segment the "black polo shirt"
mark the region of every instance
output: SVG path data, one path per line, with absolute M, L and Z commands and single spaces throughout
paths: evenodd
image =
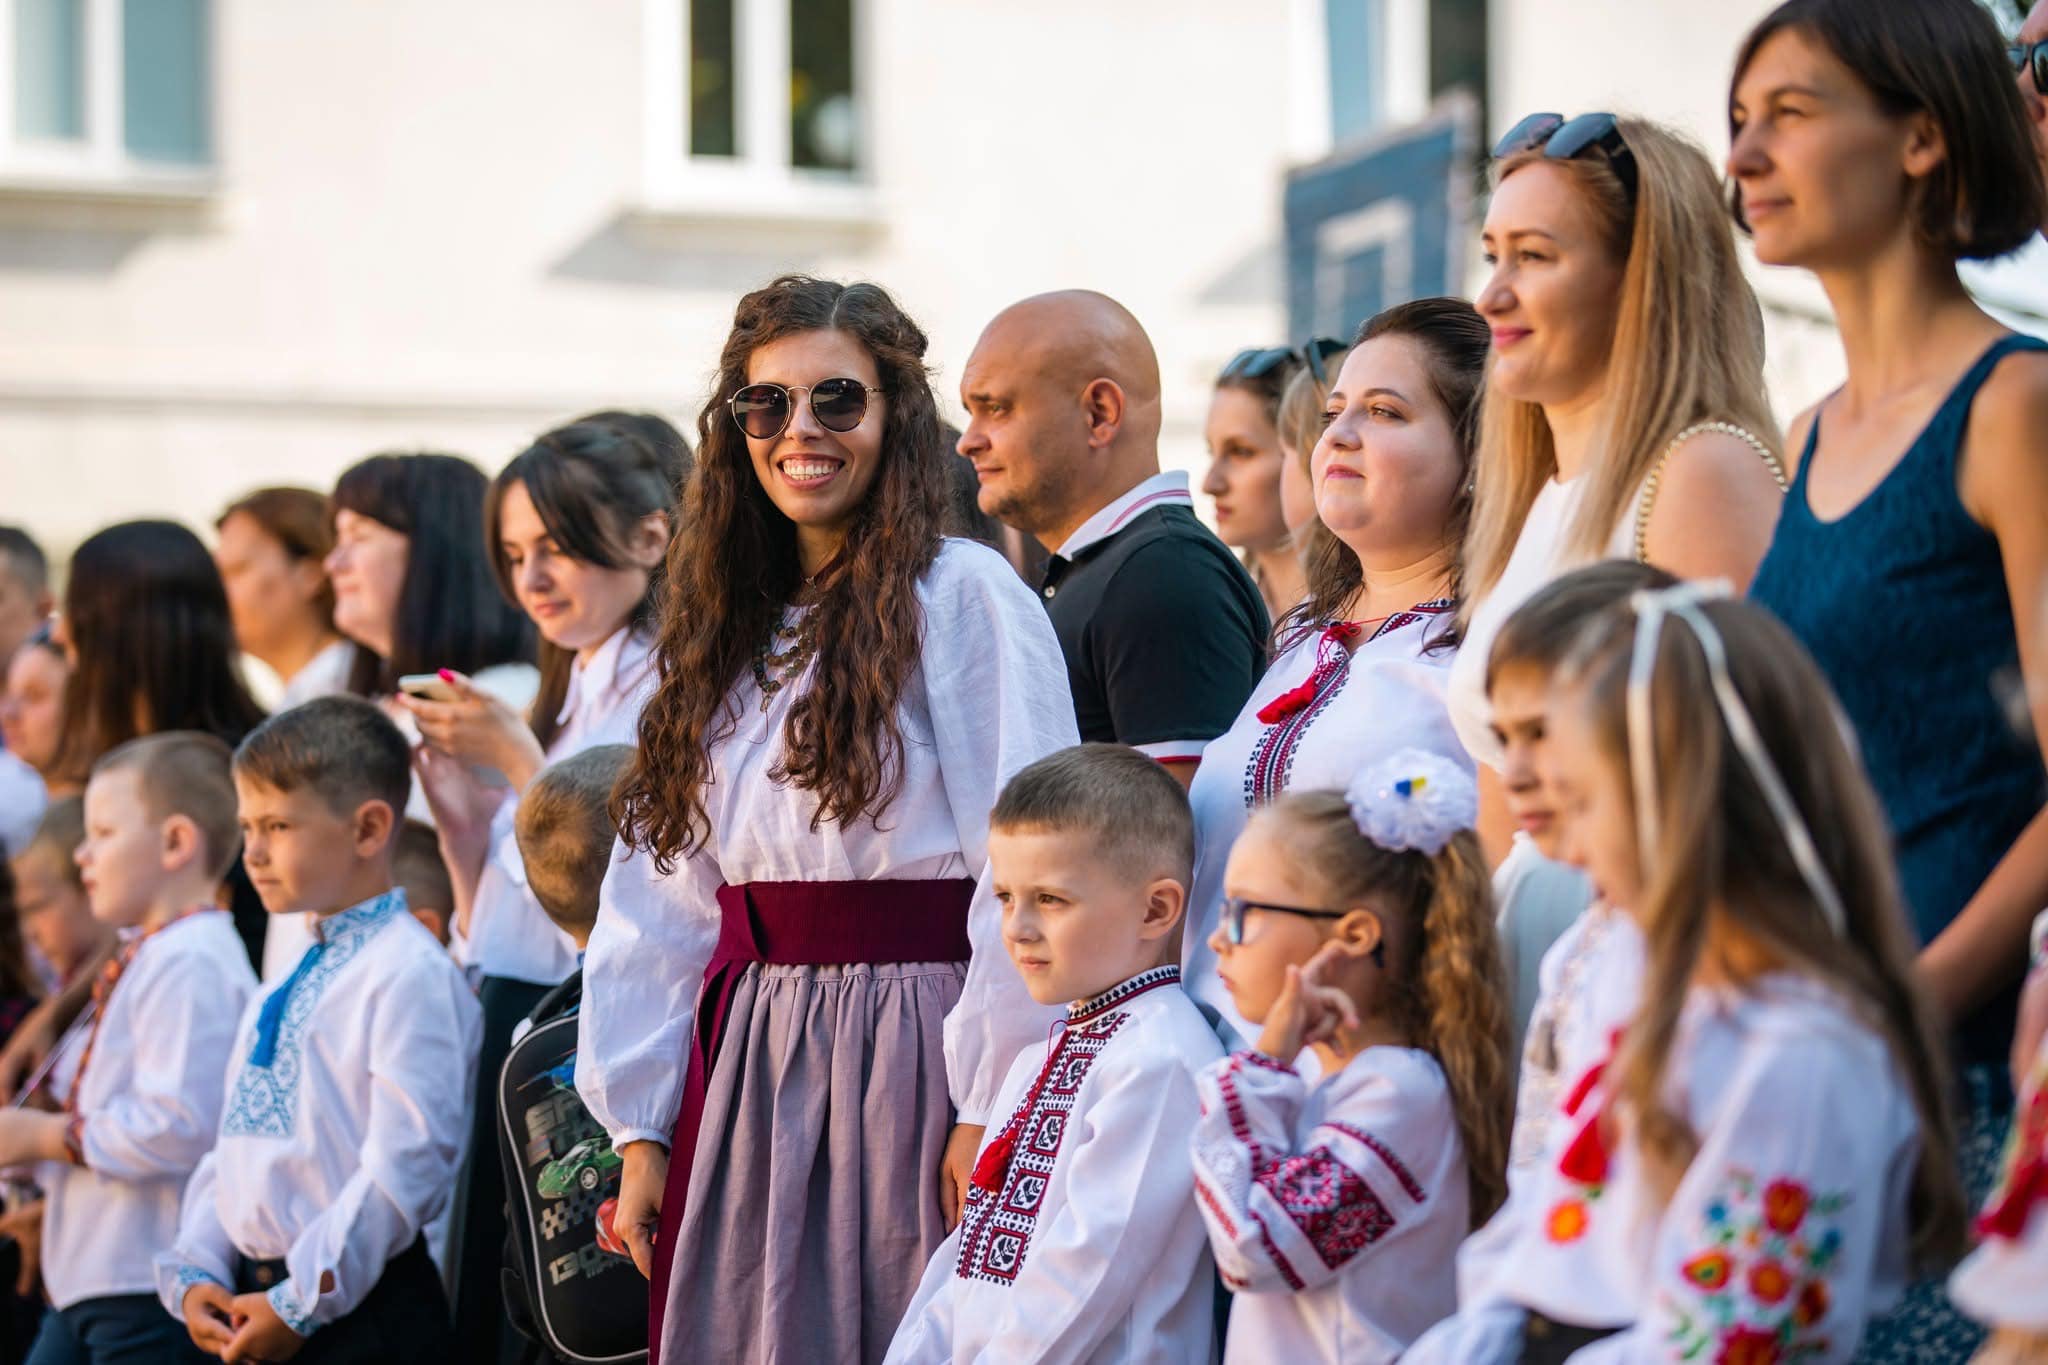
M 1104 537 L 1050 561 L 1042 593 L 1066 660 L 1081 739 L 1131 744 L 1166 762 L 1197 760 L 1204 745 L 1230 728 L 1267 664 L 1268 617 L 1255 583 L 1233 554 L 1199 521 L 1183 496 L 1139 509 Z

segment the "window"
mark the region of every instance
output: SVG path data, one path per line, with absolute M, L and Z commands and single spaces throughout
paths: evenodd
M 652 137 L 648 173 L 658 195 L 700 201 L 707 196 L 817 199 L 851 191 L 866 163 L 860 84 L 864 64 L 858 0 L 647 0 Z
M 0 0 L 0 87 L 10 87 L 0 105 L 0 166 L 9 172 L 72 179 L 121 181 L 186 177 L 206 171 L 212 159 L 210 0 Z

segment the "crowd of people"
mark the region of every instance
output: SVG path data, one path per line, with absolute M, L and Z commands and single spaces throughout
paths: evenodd
M 0 526 L 0 1077 L 0 1354 L 35 1365 L 225 1362 L 1491 1362 L 2048 1361 L 2048 414 L 2048 346 L 1981 311 L 1956 265 L 2018 249 L 2048 222 L 2048 7 L 2010 48 L 1973 0 L 1786 0 L 1733 58 L 1726 167 L 1669 127 L 1615 113 L 1529 114 L 1494 146 L 1478 296 L 1401 302 L 1341 338 L 1245 349 L 1219 373 L 1206 423 L 1214 533 L 1160 456 L 1161 375 L 1139 320 L 1101 293 L 1036 295 L 994 317 L 959 370 L 964 428 L 943 421 L 924 333 L 882 287 L 784 275 L 740 298 L 692 444 L 657 416 L 599 411 L 544 434 L 492 475 L 450 454 L 376 454 L 322 490 L 258 489 L 200 534 L 170 521 L 124 521 L 86 539 L 57 578 L 28 530 Z M 1848 377 L 1780 432 L 1738 232 L 1763 264 L 1811 271 L 1833 305 Z M 248 657 L 282 687 L 267 715 L 242 678 Z

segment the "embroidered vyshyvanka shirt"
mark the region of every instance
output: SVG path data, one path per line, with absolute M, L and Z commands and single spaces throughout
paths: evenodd
M 999 1091 L 960 1224 L 934 1254 L 887 1355 L 890 1365 L 1015 1361 L 1078 1365 L 1148 1362 L 1175 1365 L 1211 1360 L 1214 1310 L 1212 1263 L 1193 1196 L 1188 1134 L 1200 1113 L 1193 1072 L 1215 1061 L 1223 1049 L 1203 1014 L 1180 988 L 1178 968 L 1163 966 L 1133 978 L 1091 1000 L 1075 1003 L 1051 1040 L 1020 1053 Z
M 186 1189 L 176 1243 L 156 1260 L 156 1288 L 167 1309 L 181 1318 L 184 1293 L 198 1280 L 233 1285 L 236 1257 L 285 1261 L 290 1275 L 267 1293 L 281 1320 L 304 1336 L 354 1310 L 377 1284 L 388 1261 L 410 1246 L 451 1197 L 468 1128 L 482 1013 L 459 968 L 408 911 L 403 890 L 394 890 L 318 921 L 316 943 L 289 978 L 254 999 L 240 1023 L 217 1146 L 199 1165 Z
M 1317 1361 L 1363 1365 L 1392 1361 L 1424 1331 L 1456 1310 L 1452 1256 L 1470 1224 L 1469 1178 L 1446 1081 L 1436 1061 L 1419 1049 L 1371 1047 L 1311 1088 L 1298 1072 L 1252 1051 L 1234 1054 L 1199 1075 L 1203 1114 L 1192 1139 L 1198 1198 L 1224 1285 L 1234 1291 L 1224 1359 L 1227 1365 L 1305 1365 Z
M 46 1200 L 42 1254 L 43 1279 L 58 1309 L 95 1297 L 150 1293 L 156 1283 L 153 1256 L 175 1236 L 184 1184 L 214 1143 L 238 1020 L 256 984 L 246 950 L 226 911 L 206 910 L 186 916 L 141 939 L 102 1002 L 83 1069 L 68 1091 L 82 1164 L 43 1163 L 38 1169 Z
M 519 796 L 509 793 L 492 819 L 489 850 L 475 894 L 467 934 L 451 922 L 451 950 L 457 960 L 487 975 L 547 986 L 559 983 L 578 967 L 574 940 L 553 924 L 530 891 L 514 831 Z M 550 764 L 601 744 L 636 744 L 640 714 L 656 683 L 651 639 L 624 627 L 601 644 L 587 660 L 576 660 L 558 720 L 561 727 L 545 753 Z
M 1988 1325 L 2048 1335 L 2048 1036 L 2043 1037 L 2025 1078 L 1999 1183 L 1977 1221 L 1978 1246 L 1957 1269 L 1949 1283 L 1950 1298 L 1967 1314 Z
M 880 819 L 814 824 L 817 794 L 775 780 L 788 713 L 809 675 L 776 689 L 765 708 L 752 674 L 743 674 L 729 698 L 737 727 L 710 747 L 712 781 L 701 794 L 709 815 L 710 841 L 662 877 L 648 855 L 618 845 L 600 893 L 600 913 L 585 956 L 586 995 L 580 1022 L 576 1085 L 588 1108 L 620 1147 L 638 1139 L 668 1144 L 678 1115 L 698 991 L 719 935 L 718 886 L 758 882 L 977 878 L 968 925 L 973 952 L 960 998 L 945 1024 L 946 1081 L 961 1123 L 984 1123 L 1007 1065 L 1055 1016 L 1032 1001 L 1000 941 L 1000 913 L 987 872 L 988 813 L 1006 780 L 1026 764 L 1078 741 L 1064 662 L 1044 611 L 1005 560 L 986 546 L 949 538 L 917 588 L 924 615 L 922 651 L 896 708 L 903 741 L 899 795 Z
M 1252 810 L 1288 790 L 1344 789 L 1358 772 L 1395 751 L 1416 747 L 1472 769 L 1472 762 L 1453 732 L 1446 691 L 1456 649 L 1436 646 L 1455 618 L 1455 602 L 1443 600 L 1421 603 L 1368 629 L 1339 623 L 1309 632 L 1282 653 L 1259 682 L 1231 728 L 1208 745 L 1189 792 L 1196 823 L 1197 859 L 1184 939 L 1183 962 L 1188 991 L 1220 1013 L 1239 1045 L 1248 1045 L 1259 1033 L 1238 1015 L 1207 941 L 1221 918 L 1224 865 Z
M 1530 1177 L 1531 1217 L 1481 1299 L 1423 1338 L 1405 1360 L 1476 1365 L 1518 1359 L 1523 1308 L 1567 1324 L 1622 1329 L 1573 1357 L 1583 1364 L 1680 1359 L 1847 1361 L 1868 1321 L 1894 1303 L 1907 1279 L 1907 1198 L 1919 1147 L 1915 1105 L 1884 1044 L 1821 984 L 1782 972 L 1758 980 L 1745 992 L 1695 987 L 1688 996 L 1667 1068 L 1667 1100 L 1698 1137 L 1699 1148 L 1667 1202 L 1660 1199 L 1624 1124 L 1612 1145 L 1602 1139 L 1597 1117 L 1609 1100 L 1605 1059 L 1571 1086 L 1554 1121 L 1570 1129 L 1555 1160 Z

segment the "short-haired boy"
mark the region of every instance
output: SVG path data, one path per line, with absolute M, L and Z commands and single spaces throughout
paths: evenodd
M 31 1365 L 195 1359 L 195 1351 L 155 1302 L 153 1252 L 175 1236 L 183 1185 L 212 1145 L 235 1029 L 256 982 L 230 915 L 216 906 L 218 890 L 239 846 L 227 747 L 209 735 L 169 732 L 131 741 L 107 753 L 94 767 L 84 795 L 84 837 L 75 854 L 93 915 L 119 933 L 123 944 L 95 984 L 95 1009 L 59 1112 L 0 1110 L 0 1166 L 40 1159 L 45 1197 L 40 1255 L 44 1282 L 53 1306 L 28 1356 Z
M 638 1273 L 613 1221 L 621 1167 L 603 1127 L 592 1117 L 572 1086 L 583 975 L 579 969 L 546 994 L 516 1030 L 501 1076 L 497 1078 L 498 1145 L 511 1217 L 511 1274 L 519 1292 L 507 1292 L 507 1309 L 518 1330 L 541 1344 L 544 1360 L 625 1359 L 646 1351 L 648 1282 Z M 584 950 L 597 916 L 598 892 L 617 834 L 609 810 L 610 792 L 634 752 L 629 745 L 600 745 L 547 766 L 527 785 L 515 814 L 514 831 L 530 891 L 554 924 Z
M 1007 1118 L 987 1131 L 958 1226 L 934 1254 L 886 1357 L 894 1365 L 1010 1359 L 1185 1362 L 1210 1360 L 1215 1306 L 1213 1263 L 1195 1199 L 1188 1137 L 1200 1115 L 1194 1072 L 1224 1055 L 1217 1034 L 1180 985 L 1181 925 L 1193 862 L 1193 822 L 1181 785 L 1154 760 L 1122 745 L 1084 744 L 1031 763 L 1006 784 L 990 817 L 989 855 L 1006 947 L 1036 1002 L 1067 1005 L 1065 1023 L 1046 1046 L 1027 1049 L 1013 1064 L 990 1112 Z
M 402 821 L 397 839 L 393 865 L 394 883 L 406 893 L 409 911 L 444 947 L 448 946 L 454 899 L 452 884 L 434 827 L 418 819 L 408 818 Z
M 246 868 L 269 913 L 311 912 L 316 939 L 289 976 L 251 1002 L 237 1035 L 217 1146 L 193 1174 L 174 1247 L 156 1258 L 158 1294 L 202 1349 L 236 1360 L 442 1361 L 454 1350 L 445 1295 L 421 1232 L 448 1200 L 460 1158 L 481 1023 L 478 1007 L 457 966 L 407 910 L 392 876 L 395 835 L 410 785 L 409 749 L 396 727 L 374 706 L 353 697 L 327 697 L 275 715 L 245 737 L 233 760 Z

